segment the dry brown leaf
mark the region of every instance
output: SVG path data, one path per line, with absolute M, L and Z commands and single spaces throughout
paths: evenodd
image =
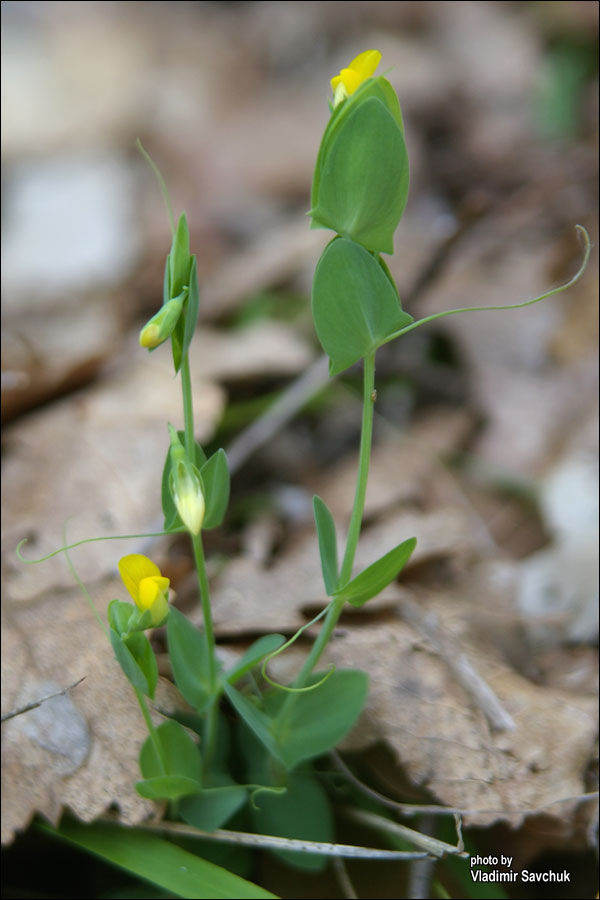
M 326 601 L 323 588 L 317 547 L 314 539 L 304 539 L 274 566 L 267 569 L 260 566 L 253 557 L 244 557 L 232 560 L 218 580 L 212 592 L 212 599 L 215 628 L 219 636 L 233 636 L 246 633 L 257 634 L 282 631 L 294 631 L 306 622 L 300 610 L 310 604 L 323 605 Z M 190 616 L 197 624 L 201 624 L 201 612 L 198 610 Z
M 2 496 L 3 507 L 4 585 L 13 601 L 31 599 L 49 588 L 73 584 L 63 559 L 57 557 L 38 567 L 21 565 L 14 555 L 14 548 L 23 537 L 31 538 L 24 554 L 33 559 L 61 547 L 63 528 L 69 519 L 68 538 L 72 541 L 83 538 L 160 530 L 162 523 L 160 500 L 160 478 L 168 445 L 167 420 L 177 422 L 180 416 L 180 389 L 164 356 L 140 354 L 130 363 L 124 363 L 110 379 L 84 393 L 33 415 L 12 427 L 6 434 L 7 449 L 3 463 Z M 124 544 L 107 542 L 88 545 L 75 556 L 82 579 L 89 583 L 113 570 Z M 195 379 L 195 415 L 197 436 L 202 441 L 210 436 L 223 407 L 223 393 L 217 386 Z
M 323 585 L 316 532 L 312 531 L 296 540 L 287 551 L 280 553 L 275 564 L 267 568 L 259 564 L 253 556 L 241 557 L 230 562 L 213 585 L 212 596 L 215 628 L 220 637 L 269 632 L 294 631 L 317 613 L 327 601 Z M 450 557 L 457 566 L 461 558 L 470 554 L 475 541 L 474 520 L 467 509 L 443 509 L 431 514 L 409 511 L 389 516 L 364 532 L 358 547 L 355 564 L 355 573 L 365 568 L 385 552 L 410 537 L 417 536 L 417 547 L 409 565 L 418 564 L 433 557 Z M 369 602 L 369 611 L 387 607 L 399 596 L 400 589 L 392 584 L 383 594 Z M 343 550 L 341 540 L 347 526 L 345 522 L 337 525 L 339 557 Z M 197 625 L 201 625 L 200 609 L 190 615 Z
M 166 349 L 150 356 L 136 351 L 133 362 L 124 362 L 104 383 L 13 426 L 8 433 L 3 475 L 4 533 L 4 601 L 3 663 L 8 676 L 4 681 L 3 708 L 6 712 L 86 675 L 86 680 L 71 695 L 57 698 L 4 724 L 4 840 L 8 840 L 39 811 L 55 822 L 65 805 L 88 822 L 116 801 L 126 822 L 137 822 L 149 814 L 153 806 L 137 796 L 132 786 L 138 775 L 137 756 L 146 732 L 131 691 L 104 636 L 91 615 L 60 555 L 38 566 L 24 566 L 14 556 L 15 545 L 24 535 L 32 538 L 24 553 L 31 558 L 56 549 L 62 542 L 62 527 L 70 516 L 69 539 L 149 530 L 154 525 L 160 529 L 160 477 L 168 442 L 165 423 L 180 418 L 180 393 Z M 252 372 L 290 372 L 302 367 L 311 353 L 288 329 L 267 323 L 230 337 L 200 333 L 192 353 L 204 364 L 193 366 L 196 433 L 200 440 L 208 439 L 222 410 L 223 392 L 214 384 L 202 382 L 202 371 L 235 377 Z M 124 546 L 108 541 L 72 551 L 77 570 L 88 587 L 114 569 Z M 120 582 L 107 590 L 107 598 L 124 595 Z
M 29 417 L 8 430 L 3 465 L 3 631 L 2 635 L 3 713 L 49 693 L 49 686 L 65 687 L 85 675 L 85 681 L 71 692 L 3 724 L 3 840 L 10 840 L 15 830 L 25 827 L 36 810 L 55 821 L 65 805 L 89 822 L 113 803 L 119 803 L 124 822 L 141 821 L 153 807 L 136 795 L 132 785 L 138 776 L 137 756 L 146 731 L 133 694 L 115 659 L 109 643 L 97 625 L 61 556 L 36 566 L 20 564 L 13 551 L 21 537 L 33 538 L 25 551 L 30 558 L 55 549 L 62 543 L 62 528 L 69 517 L 76 517 L 69 529 L 70 539 L 147 530 L 154 523 L 160 527 L 160 475 L 168 443 L 164 421 L 179 416 L 179 389 L 164 358 L 139 354 L 133 363 L 124 363 L 105 383 Z M 88 588 L 114 570 L 124 544 L 104 541 L 73 552 L 73 561 Z M 216 386 L 196 379 L 195 408 L 198 436 L 208 438 L 222 409 L 223 394 Z M 100 589 L 102 610 L 114 596 L 124 596 L 120 581 Z
M 357 552 L 355 571 L 364 568 L 384 552 L 413 535 L 419 539 L 412 562 L 418 562 L 435 555 L 457 556 L 470 544 L 477 546 L 479 522 L 467 506 L 443 509 L 429 515 L 413 510 L 393 512 L 395 506 L 401 509 L 403 501 L 419 499 L 433 472 L 440 469 L 439 456 L 459 444 L 471 426 L 471 417 L 460 411 L 439 411 L 425 418 L 406 437 L 395 434 L 374 448 L 372 470 L 369 478 L 366 511 L 370 518 L 387 511 L 386 518 L 364 531 Z M 214 584 L 212 595 L 216 630 L 222 636 L 269 631 L 292 631 L 306 623 L 306 614 L 315 615 L 325 599 L 316 533 L 313 528 L 278 555 L 274 564 L 267 568 L 249 556 L 231 560 Z M 352 457 L 340 464 L 335 476 L 317 483 L 317 491 L 328 504 L 336 521 L 339 556 L 343 551 L 342 541 L 347 528 L 356 475 L 356 459 Z M 369 605 L 370 610 L 387 605 L 395 590 L 392 585 L 383 597 L 374 599 Z M 199 610 L 195 616 L 196 624 L 201 623 Z
M 132 689 L 117 663 L 108 639 L 98 625 L 78 588 L 47 590 L 37 600 L 17 604 L 5 595 L 3 608 L 2 651 L 3 714 L 48 694 L 49 690 L 64 687 L 85 676 L 85 680 L 65 696 L 44 702 L 39 708 L 13 718 L 2 725 L 3 776 L 2 781 L 2 842 L 10 842 L 16 831 L 24 829 L 37 811 L 56 824 L 64 808 L 69 808 L 85 822 L 92 821 L 114 804 L 118 805 L 121 821 L 132 825 L 150 817 L 155 806 L 135 793 L 134 782 L 139 779 L 138 754 L 148 733 Z M 124 586 L 115 579 L 93 592 L 99 610 L 105 610 L 113 597 L 124 597 Z M 175 706 L 175 689 L 167 682 L 160 682 L 156 703 L 160 706 Z
M 552 359 L 552 346 L 571 315 L 572 291 L 563 296 L 551 298 L 529 309 L 451 316 L 438 325 L 452 335 L 460 348 L 469 368 L 474 399 L 488 420 L 475 449 L 478 454 L 509 472 L 535 474 L 543 464 L 549 450 L 597 403 L 597 367 L 593 350 L 569 365 L 558 366 Z M 425 298 L 418 312 L 425 314 L 472 305 L 484 307 L 518 302 L 534 297 L 577 269 L 576 246 L 570 263 L 556 278 L 555 261 L 563 256 L 560 246 L 537 227 L 531 211 L 522 197 L 522 204 L 479 226 L 471 236 L 462 240 L 460 254 L 456 254 Z M 577 288 L 593 291 L 594 279 L 587 274 Z
M 445 805 L 476 811 L 464 818 L 470 824 L 486 825 L 505 818 L 515 827 L 524 816 L 508 815 L 513 811 L 534 810 L 565 798 L 572 798 L 585 791 L 584 774 L 593 751 L 597 727 L 597 704 L 594 698 L 536 685 L 514 671 L 491 641 L 482 645 L 481 634 L 472 629 L 472 610 L 477 608 L 479 598 L 473 587 L 477 579 L 468 578 L 459 590 L 449 590 L 439 597 L 421 598 L 427 617 L 435 616 L 440 634 L 452 636 L 457 656 L 463 653 L 517 726 L 512 730 L 493 730 L 484 712 L 458 681 L 455 673 L 419 631 L 397 618 L 382 624 L 350 628 L 329 646 L 327 657 L 338 665 L 365 668 L 371 676 L 368 706 L 359 727 L 354 731 L 351 747 L 364 747 L 383 739 L 393 750 L 397 759 L 414 783 L 427 789 Z M 547 814 L 566 815 L 564 804 Z M 494 591 L 494 583 L 489 579 L 488 596 Z M 477 590 L 487 589 L 482 581 Z
M 45 313 L 30 311 L 15 317 L 3 315 L 2 332 L 2 413 L 5 423 L 22 411 L 60 393 L 89 382 L 120 341 L 121 317 L 114 306 L 122 301 L 122 296 L 102 294 L 95 296 L 87 295 L 84 302 L 75 306 L 56 303 Z

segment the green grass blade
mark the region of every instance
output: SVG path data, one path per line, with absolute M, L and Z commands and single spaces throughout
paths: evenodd
M 221 898 L 277 898 L 272 893 L 155 835 L 130 828 L 106 823 L 94 823 L 88 826 L 65 818 L 57 830 L 45 824 L 38 826 L 46 833 L 60 837 L 98 856 L 136 876 L 160 886 L 181 897 L 193 900 L 217 900 Z

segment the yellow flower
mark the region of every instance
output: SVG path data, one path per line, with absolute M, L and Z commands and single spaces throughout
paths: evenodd
M 373 75 L 381 59 L 381 53 L 376 50 L 367 50 L 357 56 L 347 68 L 343 68 L 338 75 L 331 79 L 331 84 L 334 95 L 334 107 L 349 95 L 353 94 L 362 83 Z
M 139 554 L 130 554 L 120 560 L 118 566 L 121 577 L 128 591 L 138 608 L 143 612 L 150 610 L 153 626 L 161 624 L 168 614 L 168 596 L 170 580 L 162 575 L 158 567 L 146 556 Z

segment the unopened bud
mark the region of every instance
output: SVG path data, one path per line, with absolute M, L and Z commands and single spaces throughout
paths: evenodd
M 151 350 L 157 347 L 165 341 L 172 333 L 181 315 L 185 293 L 183 293 L 178 296 L 168 301 L 148 322 L 141 331 L 139 338 L 139 343 L 141 347 Z
M 189 460 L 174 428 L 169 424 L 171 439 L 170 457 L 171 467 L 169 483 L 172 496 L 178 513 L 183 523 L 193 535 L 198 535 L 202 527 L 205 511 L 205 500 L 201 478 L 197 469 Z

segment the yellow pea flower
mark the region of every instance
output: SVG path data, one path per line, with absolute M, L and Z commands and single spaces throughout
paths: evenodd
M 331 84 L 334 95 L 334 108 L 348 96 L 354 93 L 362 83 L 373 75 L 382 57 L 381 53 L 376 50 L 367 50 L 357 56 L 347 68 L 343 68 L 338 75 L 331 79 Z
M 158 566 L 145 556 L 140 554 L 130 554 L 120 560 L 118 566 L 121 577 L 127 590 L 138 608 L 143 612 L 151 611 L 152 625 L 157 626 L 164 621 L 168 613 L 168 596 L 170 580 L 162 575 Z

